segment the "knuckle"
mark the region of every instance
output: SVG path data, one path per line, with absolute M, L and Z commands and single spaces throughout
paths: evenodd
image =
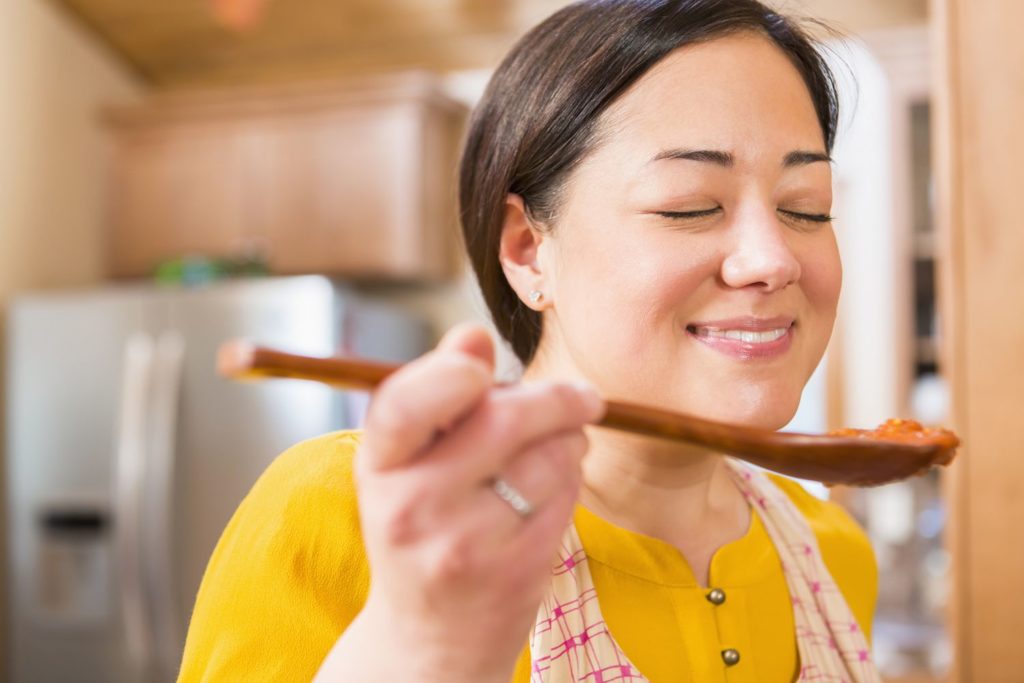
M 485 392 L 491 382 L 489 374 L 483 363 L 463 354 L 434 352 L 410 364 L 386 380 L 377 390 L 367 415 L 366 426 L 368 434 L 379 433 L 383 438 L 400 436 L 412 426 L 423 426 L 437 411 L 439 403 L 462 403 L 475 395 Z
M 386 402 L 393 396 L 402 396 L 408 391 L 408 386 L 414 382 L 416 376 L 427 361 L 427 357 L 422 357 L 410 362 L 385 378 L 376 389 L 374 396 Z
M 397 387 L 393 386 L 381 390 L 371 405 L 367 419 L 367 431 L 373 434 L 386 437 L 392 437 L 402 433 L 415 418 L 417 413 L 416 407 L 406 394 L 393 390 Z
M 582 402 L 580 398 L 579 393 L 575 388 L 567 384 L 561 383 L 551 386 L 551 392 L 557 404 L 557 408 L 560 412 L 560 416 L 568 422 L 574 423 L 581 422 L 583 418 Z
M 548 439 L 532 445 L 517 458 L 509 473 L 510 483 L 520 488 L 526 496 L 543 496 L 552 483 L 562 478 L 569 459 L 557 439 Z
M 448 353 L 440 356 L 438 360 L 440 370 L 447 374 L 453 379 L 457 378 L 474 386 L 487 387 L 491 382 L 491 377 L 485 365 L 479 360 L 465 354 L 457 353 Z
M 548 440 L 539 445 L 539 451 L 537 460 L 542 461 L 546 476 L 551 479 L 563 480 L 567 474 L 578 467 L 578 463 L 588 447 L 587 437 L 581 432 L 572 432 Z
M 565 445 L 562 439 L 556 438 L 552 438 L 539 443 L 535 448 L 536 459 L 542 462 L 544 467 L 550 468 L 555 467 L 565 452 Z
M 521 427 L 522 421 L 513 406 L 506 405 L 489 397 L 481 408 L 486 419 L 488 436 L 495 442 L 508 442 Z
M 436 557 L 432 570 L 433 577 L 439 582 L 450 583 L 461 582 L 477 573 L 480 563 L 477 555 L 474 551 L 474 545 L 466 536 L 455 536 L 442 545 Z
M 386 516 L 383 526 L 383 533 L 385 542 L 390 545 L 395 546 L 407 545 L 418 537 L 419 526 L 418 521 L 418 515 L 414 507 L 406 503 L 398 505 Z
M 582 429 L 571 432 L 566 438 L 566 445 L 568 450 L 575 456 L 579 457 L 585 454 L 589 448 L 590 444 L 588 436 Z
M 425 528 L 424 513 L 426 493 L 423 486 L 413 486 L 403 493 L 391 495 L 393 501 L 383 517 L 382 529 L 385 542 L 394 546 L 407 545 L 421 538 Z

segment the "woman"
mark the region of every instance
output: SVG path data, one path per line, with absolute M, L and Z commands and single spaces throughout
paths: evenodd
M 831 222 L 830 152 L 836 127 L 835 87 L 820 57 L 794 25 L 753 0 L 589 0 L 566 7 L 525 36 L 496 72 L 472 122 L 462 165 L 460 202 L 467 247 L 496 324 L 526 367 L 524 384 L 492 387 L 493 349 L 484 330 L 465 326 L 449 333 L 437 349 L 394 376 L 378 391 L 363 433 L 340 433 L 299 445 L 274 464 L 242 505 L 215 551 L 199 594 L 183 662 L 181 680 L 263 679 L 371 681 L 694 681 L 876 680 L 866 645 L 876 588 L 876 568 L 864 534 L 837 506 L 816 501 L 791 482 L 753 472 L 711 451 L 592 427 L 603 411 L 599 395 L 664 407 L 708 418 L 775 429 L 788 422 L 831 334 L 842 275 Z

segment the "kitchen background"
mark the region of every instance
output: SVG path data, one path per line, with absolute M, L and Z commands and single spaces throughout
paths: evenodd
M 0 567 L 0 680 L 110 680 L 166 680 L 204 555 L 241 495 L 273 454 L 294 440 L 359 420 L 361 401 L 310 387 L 227 387 L 212 375 L 212 350 L 221 338 L 240 334 L 310 354 L 342 349 L 399 360 L 425 349 L 453 322 L 486 317 L 458 251 L 453 213 L 454 166 L 464 120 L 497 60 L 523 31 L 565 3 L 550 0 L 6 0 L 0 9 L 0 301 L 6 393 L 0 518 L 5 560 Z M 1024 339 L 1021 271 L 1010 257 L 1024 253 L 1011 187 L 1024 142 L 1014 123 L 1024 114 L 1023 49 L 1006 28 L 1024 23 L 1024 9 L 994 0 L 957 0 L 796 0 L 776 3 L 789 12 L 821 18 L 842 33 L 825 38 L 842 84 L 845 122 L 835 154 L 837 228 L 847 272 L 836 336 L 790 428 L 815 431 L 841 426 L 872 426 L 894 414 L 953 426 L 968 439 L 961 462 L 951 471 L 868 491 L 822 490 L 848 507 L 870 531 L 882 572 L 874 653 L 888 681 L 1021 681 L 1024 659 L 1013 634 L 1021 632 L 1024 496 L 1023 450 L 1009 430 L 1021 408 L 1019 350 Z M 146 457 L 175 473 L 132 489 Z M 264 432 L 226 441 L 262 419 Z M 499 373 L 513 376 L 516 364 L 505 353 Z M 223 473 L 210 472 L 208 454 L 216 450 Z M 134 416 L 127 395 L 149 410 Z

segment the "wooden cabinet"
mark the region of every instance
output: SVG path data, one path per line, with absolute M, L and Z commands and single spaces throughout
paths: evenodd
M 275 274 L 322 272 L 373 280 L 438 280 L 453 274 L 457 260 L 455 189 L 457 153 L 466 108 L 443 95 L 436 81 L 426 74 L 407 74 L 324 86 L 156 97 L 142 108 L 112 112 L 109 118 L 113 135 L 110 255 L 110 273 L 115 276 L 146 276 L 162 260 L 191 255 L 225 258 L 258 252 Z
M 1024 4 L 982 0 L 940 0 L 930 3 L 939 49 L 935 128 L 937 218 L 936 249 L 942 329 L 941 361 L 951 377 L 953 423 L 964 444 L 947 486 L 951 497 L 950 536 L 955 583 L 952 597 L 957 655 L 951 682 L 1018 683 L 1024 674 L 1024 600 L 1024 548 L 1021 525 L 1024 515 L 1024 455 L 1020 427 L 1024 410 L 1024 319 L 1021 293 L 1024 289 L 1024 232 L 1021 228 L 1021 160 L 1024 155 L 1024 44 L 1018 32 L 1024 24 Z

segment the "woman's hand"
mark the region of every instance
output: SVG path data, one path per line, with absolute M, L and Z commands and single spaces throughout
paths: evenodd
M 588 446 L 582 427 L 601 416 L 604 403 L 590 387 L 540 382 L 499 388 L 493 385 L 493 345 L 485 329 L 466 325 L 451 331 L 434 351 L 397 372 L 379 388 L 368 414 L 364 442 L 355 461 L 361 520 L 373 581 L 366 607 L 333 649 L 317 677 L 336 680 L 383 681 L 507 682 L 534 621 L 562 535 L 570 519 L 581 479 L 580 461 Z M 525 517 L 497 495 L 491 484 L 499 477 L 521 493 L 533 510 Z

